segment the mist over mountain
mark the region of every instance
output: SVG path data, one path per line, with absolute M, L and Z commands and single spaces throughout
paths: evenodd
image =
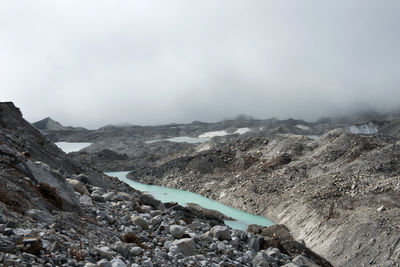
M 66 125 L 96 128 L 103 125 L 124 123 L 150 125 L 198 120 L 211 122 L 234 117 L 241 113 L 260 118 L 276 117 L 280 119 L 295 118 L 315 120 L 323 116 L 344 115 L 360 109 L 373 109 L 384 112 L 398 108 L 400 96 L 398 71 L 400 62 L 398 26 L 400 22 L 398 1 L 332 1 L 328 3 L 315 1 L 253 1 L 210 1 L 192 2 L 174 1 L 128 2 L 88 1 L 22 1 L 22 5 L 11 0 L 2 2 L 0 10 L 0 33 L 3 38 L 0 43 L 1 99 L 12 101 L 22 108 L 28 121 L 37 121 L 48 116 L 56 118 Z

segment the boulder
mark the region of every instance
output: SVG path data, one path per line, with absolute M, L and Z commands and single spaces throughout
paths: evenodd
M 16 251 L 16 247 L 14 243 L 9 241 L 5 239 L 0 235 L 0 252 L 7 253 L 15 253 Z
M 112 267 L 111 263 L 106 259 L 103 259 L 97 262 L 97 266 L 102 267 Z
M 304 256 L 300 255 L 298 255 L 292 259 L 292 263 L 296 265 L 297 266 L 305 266 L 316 267 L 320 265 L 315 264 L 312 260 Z
M 193 239 L 194 238 L 184 238 L 182 239 L 181 239 L 173 241 L 173 246 L 177 246 L 181 252 L 187 256 L 191 256 L 195 254 L 196 252 L 196 245 Z
M 113 259 L 111 262 L 111 267 L 127 267 L 127 266 L 121 259 L 115 258 L 117 259 Z
M 258 236 L 253 236 L 255 237 L 250 238 L 249 243 L 249 247 L 256 252 L 258 252 L 260 249 L 260 247 L 263 242 L 263 238 L 257 237 Z
M 144 230 L 148 230 L 149 229 L 149 225 L 147 221 L 144 219 L 142 217 L 133 215 L 131 218 L 132 223 L 139 226 Z
M 72 186 L 74 190 L 82 195 L 89 195 L 89 193 L 87 189 L 80 181 L 73 179 L 67 179 L 67 182 Z
M 150 224 L 153 225 L 158 225 L 162 223 L 163 219 L 164 218 L 160 215 L 158 215 L 156 216 L 152 218 L 151 217 Z
M 14 157 L 18 154 L 13 150 L 9 148 L 9 147 L 4 144 L 0 144 L 0 153 L 10 156 Z
M 152 206 L 153 208 L 161 210 L 164 210 L 165 208 L 164 204 L 160 201 L 156 199 L 152 196 L 148 194 L 144 193 L 140 195 L 140 200 L 141 200 L 143 204 Z
M 80 197 L 79 200 L 82 205 L 87 206 L 92 206 L 94 205 L 90 196 L 86 195 L 84 195 Z
M 230 240 L 231 238 L 231 236 L 229 228 L 226 226 L 216 225 L 218 226 L 214 226 L 210 231 L 213 237 L 217 238 L 217 239 L 222 241 L 223 240 Z
M 0 224 L 6 224 L 8 221 L 7 217 L 0 211 Z
M 106 246 L 102 246 L 104 247 L 96 248 L 96 247 L 94 248 L 96 252 L 97 253 L 101 256 L 108 259 L 112 259 L 117 253 L 110 248 Z
M 252 261 L 253 266 L 262 267 L 278 266 L 277 261 L 273 258 L 267 255 L 265 252 L 261 251 L 262 252 L 258 252 Z
M 139 247 L 133 247 L 131 250 L 132 254 L 136 256 L 139 256 L 143 251 L 143 249 Z
M 175 238 L 182 238 L 185 233 L 185 228 L 181 226 L 177 225 L 171 225 L 170 228 L 170 234 Z
M 36 164 L 29 160 L 16 164 L 17 169 L 22 173 L 30 178 L 37 183 L 46 184 L 55 189 L 62 202 L 61 206 L 63 210 L 68 211 L 75 211 L 80 209 L 80 203 L 72 187 L 63 177 L 56 173 L 52 172 L 48 170 L 44 167 Z

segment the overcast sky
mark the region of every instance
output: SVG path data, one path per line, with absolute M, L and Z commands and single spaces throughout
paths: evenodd
M 314 120 L 321 116 L 345 112 L 362 107 L 389 109 L 400 106 L 400 1 L 380 0 L 275 0 L 241 0 L 161 1 L 108 0 L 64 0 L 34 1 L 2 0 L 0 4 L 0 101 L 12 101 L 21 108 L 27 121 L 35 121 L 49 116 L 66 125 L 78 125 L 93 128 L 112 123 L 153 124 L 176 122 L 189 122 L 193 120 L 214 121 L 246 114 L 259 118 L 300 118 Z

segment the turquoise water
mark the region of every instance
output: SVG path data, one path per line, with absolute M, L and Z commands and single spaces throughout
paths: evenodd
M 204 143 L 208 141 L 209 141 L 210 138 L 202 137 L 204 138 L 198 137 L 192 137 L 183 136 L 179 137 L 175 137 L 167 139 L 158 140 L 148 141 L 145 143 L 152 143 L 162 141 L 178 142 L 193 143 Z
M 261 216 L 255 215 L 236 209 L 226 206 L 218 202 L 194 193 L 182 190 L 168 188 L 155 185 L 148 185 L 136 182 L 125 177 L 129 172 L 106 172 L 107 175 L 114 176 L 118 178 L 132 187 L 140 191 L 145 191 L 149 193 L 157 199 L 163 202 L 176 202 L 184 207 L 188 203 L 195 203 L 200 205 L 205 208 L 217 210 L 230 217 L 235 219 L 236 221 L 225 220 L 225 223 L 229 226 L 235 229 L 246 230 L 249 224 L 256 224 L 265 226 L 269 226 L 274 224 L 273 222 Z
M 75 142 L 56 142 L 55 144 L 62 150 L 66 153 L 75 152 L 76 152 L 92 144 L 93 143 Z

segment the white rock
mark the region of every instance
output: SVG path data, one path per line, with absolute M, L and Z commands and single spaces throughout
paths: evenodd
M 386 207 L 382 205 L 382 206 L 377 209 L 377 211 L 385 211 L 386 209 Z

